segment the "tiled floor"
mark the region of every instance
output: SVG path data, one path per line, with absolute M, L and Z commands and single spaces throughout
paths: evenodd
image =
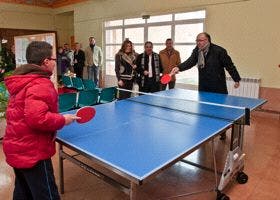
M 252 123 L 250 127 L 246 127 L 245 134 L 244 152 L 246 153 L 245 173 L 249 175 L 249 179 L 248 183 L 241 185 L 235 182 L 229 185 L 224 192 L 233 200 L 280 200 L 280 121 L 277 115 L 255 112 L 252 117 Z M 141 200 L 159 199 L 163 199 L 170 196 L 183 195 L 182 197 L 172 198 L 178 200 L 216 200 L 215 192 L 209 192 L 197 195 L 185 196 L 183 194 L 196 191 L 213 189 L 214 183 L 214 178 L 213 174 L 179 162 L 163 172 L 139 188 L 138 192 Z M 125 200 L 129 199 L 127 195 L 95 177 L 66 161 L 65 164 L 65 194 L 61 195 L 63 200 Z M 5 162 L 2 150 L 2 146 L 0 143 L 0 199 L 6 200 L 12 199 L 13 183 L 14 179 L 12 170 Z M 201 163 L 208 166 L 212 166 L 210 150 L 210 144 L 207 144 L 186 158 Z M 228 148 L 228 138 L 225 143 L 224 141 L 216 140 L 218 166 L 221 170 L 226 155 L 223 150 Z M 57 155 L 53 159 L 56 177 L 58 177 Z M 117 177 L 121 182 L 126 183 L 125 181 Z M 0 124 L 2 132 L 3 124 Z

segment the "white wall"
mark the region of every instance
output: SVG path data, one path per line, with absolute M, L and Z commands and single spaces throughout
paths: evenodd
M 74 32 L 75 40 L 81 42 L 85 48 L 88 44 L 88 37 L 92 35 L 96 37 L 98 46 L 103 46 L 103 23 L 105 20 L 126 18 L 131 17 L 139 17 L 143 13 L 154 15 L 169 13 L 206 9 L 207 16 L 206 21 L 206 31 L 211 34 L 214 42 L 226 48 L 231 56 L 239 71 L 242 77 L 260 77 L 262 81 L 261 85 L 264 87 L 280 88 L 279 68 L 280 42 L 278 35 L 280 28 L 277 23 L 279 16 L 280 0 L 178 0 L 174 1 L 166 0 L 140 0 L 136 1 L 126 0 L 94 0 L 55 9 L 40 8 L 29 6 L 1 3 L 0 12 L 0 26 L 4 28 L 17 28 L 28 29 L 51 30 L 57 30 L 59 38 L 68 38 L 68 32 Z M 74 11 L 74 30 L 66 26 L 62 28 L 55 15 L 70 11 Z M 70 20 L 71 16 L 65 21 Z
M 52 13 L 52 9 L 46 8 L 37 7 L 34 10 L 35 6 L 28 6 L 12 4 L 4 3 L 0 3 L 0 27 L 3 28 L 27 29 L 48 30 L 53 30 L 54 28 L 54 17 Z
M 280 88 L 279 67 L 278 69 L 280 50 L 280 40 L 277 35 L 280 27 L 275 24 L 279 16 L 278 11 L 280 4 L 280 0 L 184 0 L 178 0 L 174 1 L 166 0 L 152 0 L 154 1 L 144 0 L 135 1 L 127 0 L 103 0 L 105 1 L 96 0 L 65 7 L 60 10 L 58 9 L 54 12 L 64 12 L 68 10 L 74 10 L 74 29 L 76 40 L 81 42 L 87 45 L 89 35 L 95 35 L 98 45 L 102 46 L 103 36 L 103 21 L 111 19 L 118 19 L 130 17 L 139 17 L 144 12 L 151 15 L 206 9 L 207 14 L 206 23 L 206 31 L 211 34 L 214 42 L 226 48 L 231 56 L 239 71 L 242 77 L 258 77 L 262 79 L 261 85 L 265 87 Z

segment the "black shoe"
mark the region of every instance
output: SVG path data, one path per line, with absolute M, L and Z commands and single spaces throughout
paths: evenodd
M 224 132 L 220 134 L 220 140 L 225 140 L 226 138 L 226 133 Z

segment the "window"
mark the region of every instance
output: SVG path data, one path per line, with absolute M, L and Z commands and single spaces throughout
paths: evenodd
M 123 25 L 123 20 L 116 20 L 112 21 L 106 21 L 105 23 L 105 27 L 107 27 L 118 26 Z
M 195 40 L 198 33 L 203 31 L 203 23 L 198 23 L 194 24 L 185 24 L 175 25 L 175 38 L 177 43 L 194 43 Z
M 204 19 L 205 17 L 205 10 L 201 10 L 203 11 L 198 11 L 183 13 L 179 13 L 175 14 L 175 20 L 185 20 L 200 19 Z
M 148 40 L 154 43 L 163 43 L 167 38 L 171 38 L 171 25 L 167 25 L 169 26 L 152 26 L 148 27 Z
M 132 43 L 139 43 L 143 44 L 144 42 L 144 27 L 139 27 L 141 28 L 128 28 L 124 30 L 125 32 L 125 37 L 123 38 L 128 38 L 132 41 L 134 42 Z
M 145 20 L 141 18 L 134 18 L 130 19 L 125 19 L 124 22 L 125 25 L 129 25 L 140 24 L 144 24 L 145 22 Z
M 180 52 L 181 60 L 183 63 L 191 54 L 196 45 L 195 41 L 197 34 L 204 31 L 205 18 L 206 14 L 205 10 L 198 11 L 152 16 L 148 19 L 136 18 L 108 21 L 104 22 L 105 30 L 105 58 L 106 74 L 115 76 L 114 65 L 114 58 L 121 46 L 122 42 L 127 38 L 131 40 L 134 44 L 134 48 L 137 53 L 142 53 L 144 50 L 144 43 L 149 40 L 154 43 L 154 52 L 158 52 L 165 48 L 165 40 L 168 38 L 172 38 L 174 42 L 174 48 Z M 193 68 L 177 75 L 177 82 L 181 83 L 194 84 L 198 84 L 198 75 L 197 68 L 193 66 Z
M 172 21 L 172 14 L 168 14 L 170 15 L 162 15 L 156 16 L 152 16 L 146 21 L 149 23 L 155 23 L 159 22 Z

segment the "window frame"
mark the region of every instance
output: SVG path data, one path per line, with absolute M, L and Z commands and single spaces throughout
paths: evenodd
M 111 59 L 107 59 L 106 56 L 106 48 L 107 46 L 118 45 L 122 45 L 119 43 L 113 43 L 115 44 L 110 43 L 106 44 L 106 32 L 107 30 L 120 29 L 122 30 L 122 38 L 121 42 L 125 40 L 125 29 L 132 28 L 144 28 L 144 39 L 143 43 L 135 43 L 133 42 L 134 45 L 142 45 L 144 46 L 145 41 L 148 41 L 148 31 L 149 27 L 160 26 L 167 26 L 165 25 L 171 26 L 171 38 L 174 42 L 174 46 L 179 46 L 183 45 L 185 46 L 192 45 L 196 45 L 196 41 L 190 42 L 176 42 L 175 33 L 175 26 L 178 25 L 193 24 L 202 23 L 203 25 L 203 31 L 205 31 L 206 9 L 201 9 L 203 10 L 197 10 L 185 12 L 171 13 L 166 13 L 161 15 L 168 15 L 171 14 L 172 16 L 172 21 L 156 22 L 149 23 L 147 19 L 144 19 L 144 23 L 138 24 L 133 24 L 125 25 L 125 20 L 129 19 L 138 18 L 136 17 L 119 19 L 117 20 L 122 20 L 122 25 L 116 26 L 105 26 L 107 21 L 117 21 L 115 20 L 108 20 L 104 21 L 103 26 L 104 34 L 103 32 L 104 38 L 104 51 L 105 57 L 104 55 L 105 74 L 113 76 L 113 74 L 107 74 L 106 64 L 106 60 L 111 62 L 115 60 Z M 204 11 L 204 18 L 187 19 L 181 20 L 175 20 L 175 15 L 178 14 L 195 12 L 199 12 L 200 11 Z M 165 45 L 165 41 L 164 41 L 160 43 L 155 43 L 152 41 L 154 45 Z M 188 58 L 182 58 L 181 56 L 181 60 L 183 63 L 183 61 Z M 141 52 L 136 52 L 139 53 L 143 53 Z M 156 16 L 160 16 L 160 15 L 156 15 Z M 107 71 L 111 71 L 113 70 L 109 70 Z

